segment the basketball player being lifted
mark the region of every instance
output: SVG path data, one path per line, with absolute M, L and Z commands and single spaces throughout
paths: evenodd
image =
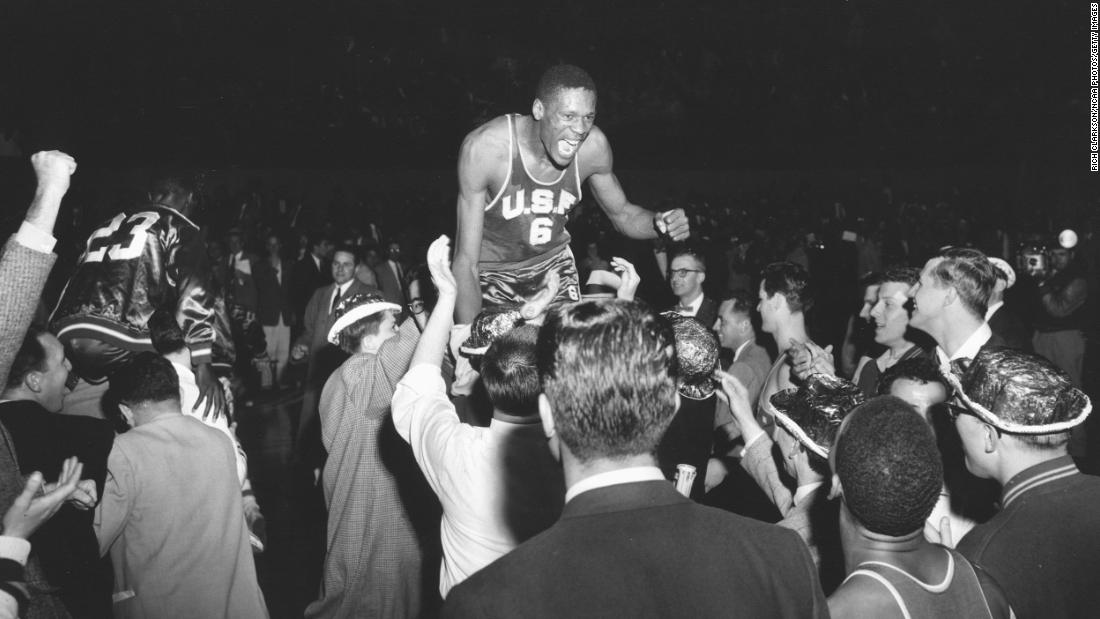
M 514 306 L 522 304 L 546 285 L 550 272 L 559 274 L 555 303 L 580 300 L 580 289 L 576 266 L 569 246 L 570 236 L 565 227 L 570 210 L 580 201 L 583 181 L 587 180 L 596 200 L 618 231 L 631 238 L 642 239 L 665 235 L 676 241 L 688 238 L 689 223 L 682 209 L 655 214 L 628 201 L 613 171 L 613 157 L 607 137 L 594 125 L 597 99 L 595 83 L 585 71 L 569 64 L 548 68 L 539 81 L 531 116 L 507 115 L 492 120 L 470 133 L 462 143 L 458 166 L 459 181 L 457 247 L 453 268 L 458 286 L 456 322 L 467 325 L 480 311 L 483 303 L 488 306 Z

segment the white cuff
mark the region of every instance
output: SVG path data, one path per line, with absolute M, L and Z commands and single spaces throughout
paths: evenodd
M 0 535 L 0 558 L 5 558 L 14 560 L 25 566 L 31 548 L 30 542 L 22 538 L 3 535 Z
M 766 432 L 761 431 L 745 443 L 744 447 L 741 451 L 740 456 L 743 458 L 745 454 L 751 446 L 765 436 Z
M 29 222 L 24 220 L 20 228 L 15 237 L 17 242 L 27 248 L 39 252 L 48 254 L 52 252 L 56 244 L 56 238 L 49 233 Z

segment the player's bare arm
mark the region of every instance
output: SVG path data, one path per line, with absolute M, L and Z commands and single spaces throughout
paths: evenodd
M 613 155 L 607 137 L 594 125 L 581 148 L 582 176 L 587 174 L 590 187 L 597 202 L 608 216 L 617 230 L 630 238 L 641 239 L 655 238 L 659 232 L 665 232 L 675 241 L 686 239 L 689 235 L 689 227 L 687 218 L 682 208 L 658 214 L 643 208 L 628 201 L 618 180 L 613 171 Z
M 482 239 L 484 211 L 492 187 L 503 181 L 497 178 L 502 170 L 507 170 L 509 150 L 508 123 L 503 116 L 469 133 L 464 140 L 459 153 L 458 168 L 459 190 L 457 204 L 457 217 L 456 246 L 452 269 L 458 288 L 455 313 L 456 324 L 469 324 L 480 311 L 482 299 L 480 288 L 478 266 Z

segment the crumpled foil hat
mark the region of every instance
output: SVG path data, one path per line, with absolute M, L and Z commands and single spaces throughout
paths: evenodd
M 709 328 L 694 318 L 681 315 L 675 312 L 663 312 L 663 316 L 670 321 L 674 333 L 676 354 L 680 370 L 680 382 L 679 391 L 682 396 L 692 399 L 701 400 L 711 396 L 717 388 L 718 382 L 713 376 L 719 361 L 719 342 L 715 333 Z
M 492 342 L 513 329 L 526 323 L 519 309 L 491 309 L 482 312 L 476 316 L 471 324 L 470 335 L 460 347 L 460 352 L 468 356 L 481 356 L 487 351 Z
M 823 458 L 828 458 L 830 447 L 845 416 L 854 408 L 865 401 L 862 391 L 855 385 L 847 380 L 824 374 L 813 374 L 799 389 L 791 389 L 775 393 L 771 398 L 776 422 L 793 435 L 805 447 Z
M 341 299 L 338 303 L 334 311 L 336 319 L 327 336 L 328 341 L 332 344 L 339 344 L 339 333 L 349 326 L 370 315 L 383 311 L 391 310 L 398 312 L 402 311 L 402 307 L 384 300 L 380 295 L 373 293 L 357 293 Z
M 1091 401 L 1085 393 L 1072 385 L 1070 377 L 1043 357 L 1004 347 L 987 347 L 982 349 L 961 375 L 954 373 L 949 366 L 942 367 L 941 371 L 955 391 L 956 397 L 983 421 L 1006 433 L 1033 435 L 1063 433 L 1084 422 L 1092 410 Z

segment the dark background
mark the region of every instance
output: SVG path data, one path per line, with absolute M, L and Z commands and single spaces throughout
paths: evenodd
M 451 166 L 462 135 L 496 114 L 529 109 L 535 79 L 548 64 L 566 60 L 590 70 L 600 89 L 598 124 L 612 137 L 619 168 L 740 168 L 929 167 L 967 165 L 1088 172 L 1088 2 L 1047 2 L 715 1 L 620 0 L 580 3 L 377 1 L 300 2 L 8 0 L 0 11 L 0 132 L 27 152 L 57 146 L 96 166 L 171 163 L 223 166 L 319 168 Z

